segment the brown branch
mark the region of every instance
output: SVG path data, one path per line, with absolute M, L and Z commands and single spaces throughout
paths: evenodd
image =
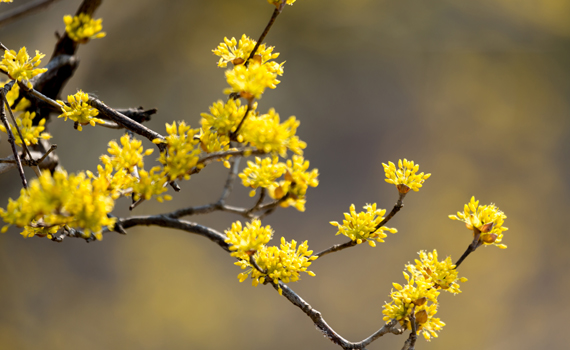
M 478 229 L 474 227 L 473 229 L 474 231 L 474 238 L 472 242 L 463 254 L 455 264 L 455 268 L 457 269 L 462 262 L 473 252 L 480 246 L 484 243 L 480 240 L 481 233 Z
M 313 308 L 289 287 L 284 283 L 280 281 L 277 285 L 270 280 L 266 283 L 270 284 L 277 290 L 281 289 L 281 294 L 292 303 L 299 308 L 312 320 L 315 325 L 323 334 L 327 338 L 344 349 L 364 349 L 369 344 L 380 337 L 388 333 L 397 334 L 402 334 L 403 330 L 396 328 L 397 323 L 394 319 L 386 324 L 380 329 L 364 340 L 359 342 L 351 342 L 345 339 L 333 330 L 325 321 L 321 313 Z

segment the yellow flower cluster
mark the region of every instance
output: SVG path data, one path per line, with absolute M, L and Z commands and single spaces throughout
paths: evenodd
M 224 42 L 219 44 L 217 48 L 213 50 L 214 54 L 220 57 L 218 63 L 218 67 L 227 68 L 227 63 L 231 62 L 232 64 L 237 65 L 243 64 L 249 56 L 256 45 L 256 41 L 243 34 L 239 41 L 239 42 L 233 37 L 229 39 L 225 37 Z M 261 58 L 261 63 L 266 63 L 272 59 L 276 59 L 279 55 L 279 53 L 273 53 L 274 47 L 268 47 L 264 44 L 261 44 L 258 48 L 255 54 Z
M 164 200 L 170 200 L 171 196 L 167 195 L 161 196 L 161 194 L 167 191 L 165 185 L 168 181 L 166 173 L 162 171 L 161 167 L 154 167 L 149 171 L 144 170 L 144 157 L 153 153 L 152 149 L 144 150 L 141 140 L 132 139 L 126 134 L 120 138 L 121 147 L 114 141 L 110 141 L 108 151 L 111 156 L 104 155 L 99 158 L 104 165 L 98 167 L 99 176 L 96 178 L 105 183 L 113 198 L 115 199 L 122 195 L 126 195 L 132 192 L 136 200 L 143 198 L 147 200 L 154 196 L 160 203 Z M 134 169 L 135 165 L 138 167 L 138 177 L 135 176 Z M 89 177 L 94 177 L 92 173 L 88 173 Z M 113 174 L 113 170 L 117 171 Z
M 445 324 L 438 318 L 434 317 L 437 312 L 438 303 L 437 299 L 440 293 L 437 289 L 433 288 L 431 283 L 421 278 L 416 279 L 403 272 L 404 276 L 408 283 L 404 287 L 397 283 L 393 283 L 394 288 L 390 294 L 392 301 L 384 305 L 383 316 L 384 321 L 395 319 L 401 324 L 404 329 L 411 329 L 411 323 L 410 316 L 414 315 L 418 333 L 422 332 L 425 339 L 429 341 L 433 337 L 438 337 L 436 332 L 442 329 Z
M 38 143 L 39 139 L 49 139 L 53 136 L 47 133 L 42 133 L 45 129 L 45 119 L 41 119 L 37 126 L 33 126 L 32 122 L 35 116 L 35 112 L 26 112 L 24 113 L 20 113 L 15 116 L 16 123 L 24 139 L 24 143 L 28 146 Z M 13 130 L 14 135 L 16 144 L 22 146 L 22 140 L 17 132 Z M 7 133 L 6 127 L 0 123 L 0 131 Z
M 239 266 L 244 270 L 249 268 L 249 270 L 238 275 L 240 282 L 245 281 L 251 274 L 252 285 L 256 286 L 261 283 L 262 284 L 268 279 L 277 284 L 281 281 L 285 283 L 294 282 L 300 279 L 300 273 L 305 272 L 311 276 L 315 276 L 314 272 L 306 270 L 317 257 L 312 255 L 312 251 L 308 250 L 308 245 L 307 241 L 303 242 L 298 248 L 295 239 L 288 243 L 282 236 L 280 247 L 270 246 L 272 247 L 262 246 L 253 256 L 257 264 L 264 272 L 262 272 L 253 267 L 249 260 L 242 259 L 234 264 Z M 282 294 L 282 290 L 279 286 L 279 293 Z
M 142 168 L 144 164 L 143 161 L 143 157 L 153 153 L 153 149 L 143 150 L 142 143 L 140 140 L 132 139 L 127 135 L 123 135 L 120 140 L 122 147 L 121 147 L 114 141 L 109 142 L 109 146 L 108 153 L 113 157 L 109 157 L 103 154 L 102 158 L 106 157 L 115 170 L 125 169 L 129 172 L 133 171 L 135 166 Z
M 41 60 L 45 55 L 36 50 L 36 55 L 32 58 L 28 55 L 26 47 L 22 47 L 17 54 L 14 50 L 6 50 L 0 61 L 0 70 L 4 71 L 12 79 L 24 83 L 29 89 L 34 88 L 28 80 L 37 75 L 48 71 L 44 68 L 36 68 L 41 62 Z
M 22 227 L 26 227 L 22 233 L 26 238 L 38 234 L 50 237 L 58 230 L 54 227 L 66 225 L 70 227 L 83 229 L 84 238 L 90 237 L 92 231 L 97 240 L 102 238 L 101 230 L 104 226 L 113 227 L 115 220 L 107 215 L 113 210 L 114 202 L 106 188 L 102 187 L 100 183 L 93 182 L 82 172 L 76 174 L 69 174 L 64 171 L 56 171 L 53 176 L 46 170 L 39 178 L 32 180 L 29 187 L 21 190 L 20 197 L 15 201 L 10 199 L 6 210 L 0 208 L 0 215 L 7 224 Z M 9 226 L 5 226 L 2 230 L 6 231 Z
M 508 248 L 507 246 L 501 243 L 504 231 L 508 230 L 508 228 L 503 226 L 504 220 L 508 217 L 493 204 L 480 206 L 478 200 L 476 201 L 474 195 L 468 204 L 465 203 L 464 212 L 458 212 L 457 216 L 453 215 L 449 215 L 450 219 L 464 222 L 467 228 L 473 231 L 474 235 L 480 234 L 479 242 L 485 245 L 495 245 L 502 249 Z
M 314 187 L 318 186 L 318 170 L 314 169 L 309 172 L 309 161 L 305 161 L 303 157 L 294 155 L 292 158 L 287 160 L 285 170 L 284 179 L 268 187 L 268 192 L 271 198 L 276 199 L 280 199 L 287 195 L 287 198 L 280 205 L 283 207 L 287 207 L 292 206 L 301 212 L 305 210 L 306 194 L 308 187 Z
M 451 260 L 451 257 L 448 257 L 444 260 L 440 262 L 438 259 L 438 254 L 436 250 L 435 251 L 427 253 L 423 250 L 419 252 L 420 260 L 416 259 L 415 262 L 415 266 L 410 264 L 406 266 L 408 271 L 417 278 L 421 275 L 426 281 L 431 282 L 436 289 L 443 289 L 454 294 L 461 293 L 457 281 L 464 282 L 468 281 L 465 277 L 459 278 L 457 270 Z
M 214 103 L 210 108 L 210 114 L 202 112 L 200 141 L 200 145 L 203 151 L 208 153 L 228 150 L 230 143 L 230 134 L 236 131 L 239 124 L 244 117 L 247 106 L 242 106 L 240 100 L 229 99 L 227 102 L 219 101 Z M 254 103 L 250 112 L 251 115 L 258 104 Z
M 10 3 L 14 0 L 0 0 L 0 2 L 3 2 Z
M 267 153 L 276 153 L 286 158 L 287 149 L 299 155 L 303 154 L 303 149 L 306 148 L 306 143 L 300 140 L 295 134 L 299 123 L 293 115 L 284 122 L 280 123 L 279 113 L 278 115 L 272 107 L 268 113 L 260 116 L 249 116 L 240 132 L 240 136 L 242 136 L 244 141 L 257 148 L 262 150 Z
M 422 186 L 423 182 L 431 176 L 431 174 L 426 174 L 422 173 L 416 174 L 419 169 L 419 165 L 405 159 L 398 161 L 398 170 L 394 163 L 390 162 L 387 164 L 382 163 L 386 176 L 386 182 L 396 185 L 397 188 L 400 193 L 406 193 L 411 189 L 417 192 Z
M 21 98 L 17 105 L 14 106 L 15 101 L 18 99 L 19 95 L 20 89 L 18 84 L 14 84 L 10 90 L 6 94 L 6 98 L 13 112 L 25 111 L 31 104 L 29 100 L 25 98 Z M 3 88 L 6 84 L 10 82 L 10 80 L 0 83 L 0 88 Z
M 106 36 L 106 33 L 102 32 L 102 19 L 94 20 L 89 14 L 81 13 L 77 16 L 66 15 L 63 19 L 67 35 L 73 40 L 77 42 L 84 43 L 88 42 L 91 39 L 102 38 Z
M 63 113 L 57 117 L 60 118 L 69 118 L 78 124 L 77 130 L 82 131 L 82 125 L 89 124 L 94 127 L 96 123 L 104 123 L 104 121 L 98 118 L 94 118 L 98 115 L 99 111 L 88 104 L 89 96 L 80 89 L 75 95 L 68 95 L 67 99 L 69 106 L 62 101 L 57 101 L 61 106 Z
M 382 239 L 388 236 L 383 231 L 388 231 L 392 233 L 396 233 L 397 229 L 383 226 L 377 229 L 376 228 L 384 218 L 385 209 L 377 209 L 376 203 L 372 204 L 368 204 L 363 208 L 367 211 L 356 213 L 354 203 L 350 207 L 350 213 L 344 213 L 345 219 L 342 224 L 342 225 L 335 221 L 330 222 L 331 225 L 338 227 L 338 231 L 335 235 L 342 234 L 359 244 L 368 241 L 370 246 L 375 247 L 376 245 L 374 241 L 381 243 L 385 241 Z
M 233 256 L 243 260 L 249 260 L 249 256 L 253 255 L 258 251 L 262 249 L 264 245 L 270 241 L 273 235 L 273 229 L 268 225 L 262 228 L 260 219 L 255 219 L 250 223 L 246 223 L 246 227 L 242 227 L 241 221 L 234 222 L 231 227 L 231 229 L 225 231 L 227 238 L 224 242 L 231 244 L 230 249 L 232 251 L 231 256 Z
M 225 72 L 227 82 L 231 87 L 223 91 L 228 94 L 233 93 L 239 94 L 239 96 L 249 100 L 260 98 L 266 88 L 274 89 L 280 82 L 277 78 L 278 73 L 275 73 L 271 65 L 258 63 L 256 60 L 247 66 L 241 64 Z
M 194 167 L 198 165 L 200 150 L 197 146 L 200 140 L 194 136 L 200 132 L 196 129 L 193 129 L 183 121 L 178 123 L 166 124 L 166 130 L 168 134 L 165 141 L 157 139 L 152 142 L 158 143 L 166 143 L 167 147 L 167 152 L 161 152 L 159 160 L 164 166 L 164 170 L 168 175 L 170 181 L 180 178 L 189 179 L 190 177 L 189 173 Z
M 267 188 L 271 186 L 276 187 L 280 185 L 275 181 L 284 174 L 286 169 L 286 164 L 279 161 L 278 157 L 264 158 L 255 157 L 255 163 L 248 161 L 248 165 L 239 176 L 242 180 L 245 187 L 251 187 L 255 189 L 249 193 L 252 198 L 255 194 L 255 190 L 257 187 Z
M 433 253 L 419 252 L 420 260 L 415 260 L 415 265 L 408 264 L 406 268 L 410 274 L 402 272 L 407 282 L 405 286 L 393 282 L 394 289 L 389 296 L 393 299 L 390 303 L 385 303 L 383 313 L 385 322 L 395 318 L 406 329 L 412 329 L 410 315 L 414 314 L 418 332 L 423 332 L 423 336 L 429 341 L 431 337 L 438 337 L 437 333 L 445 324 L 438 318 L 433 317 L 437 313 L 439 290 L 444 290 L 455 294 L 460 293 L 458 281 L 466 283 L 467 278 L 458 278 L 456 270 L 449 257 L 442 261 L 438 261 L 438 255 L 435 249 Z

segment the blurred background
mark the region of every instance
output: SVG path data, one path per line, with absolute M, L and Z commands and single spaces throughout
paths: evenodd
M 274 106 L 283 119 L 293 114 L 302 122 L 297 134 L 309 144 L 304 155 L 320 173 L 320 187 L 309 189 L 306 212 L 282 208 L 263 221 L 275 228 L 275 245 L 281 236 L 308 242 L 316 252 L 347 239 L 336 235 L 329 221 L 341 221 L 351 203 L 358 208 L 373 202 L 389 211 L 397 200 L 397 189 L 385 182 L 381 163 L 406 158 L 421 164 L 419 170 L 433 174 L 420 191 L 408 194 L 403 210 L 389 224 L 400 231 L 375 248 L 363 245 L 327 256 L 311 265 L 316 275 L 289 285 L 322 314 L 328 323 L 347 340 L 360 341 L 382 326 L 382 309 L 394 282 L 403 283 L 403 266 L 417 257 L 417 251 L 437 249 L 441 257 L 459 258 L 473 237 L 463 224 L 449 220 L 474 195 L 483 204 L 496 203 L 506 214 L 505 251 L 494 247 L 480 248 L 461 265 L 460 275 L 468 278 L 461 295 L 441 295 L 438 316 L 447 324 L 434 341 L 418 340 L 417 349 L 505 349 L 566 348 L 568 341 L 569 237 L 568 233 L 570 134 L 570 1 L 548 0 L 413 1 L 409 0 L 300 0 L 285 9 L 266 39 L 287 62 L 280 86 L 265 93 L 258 106 L 262 112 Z M 249 282 L 238 283 L 239 269 L 228 254 L 202 236 L 152 227 L 130 229 L 127 237 L 108 233 L 100 243 L 69 239 L 60 244 L 39 238 L 23 239 L 14 227 L 0 237 L 0 349 L 337 349 L 316 330 L 309 318 L 268 286 L 252 287 Z M 149 126 L 164 134 L 164 123 L 183 120 L 195 127 L 213 102 L 224 97 L 224 70 L 216 66 L 217 59 L 211 52 L 224 37 L 259 36 L 274 9 L 264 0 L 104 1 L 95 18 L 102 18 L 106 37 L 79 48 L 80 67 L 63 92 L 71 95 L 78 89 L 93 93 L 111 107 L 159 108 Z M 48 127 L 63 165 L 68 171 L 94 170 L 110 139 L 118 139 L 122 132 L 88 126 L 78 133 L 71 122 L 54 118 Z M 61 0 L 44 10 L 0 28 L 0 41 L 13 50 L 23 46 L 50 55 L 56 41 L 54 33 L 64 31 L 62 16 L 75 13 L 80 0 Z M 181 185 L 183 190 L 165 205 L 150 200 L 134 210 L 133 215 L 154 214 L 217 200 L 228 171 L 217 163 Z M 0 207 L 19 195 L 20 183 L 16 170 L 0 176 Z M 222 231 L 240 217 L 218 213 L 186 218 Z M 368 349 L 400 349 L 407 336 L 385 335 Z M 239 185 L 228 203 L 246 206 L 253 202 Z M 117 202 L 115 214 L 129 216 L 127 200 Z M 11 154 L 4 133 L 0 142 L 0 158 Z M 0 5 L 1 12 L 29 1 L 18 0 Z

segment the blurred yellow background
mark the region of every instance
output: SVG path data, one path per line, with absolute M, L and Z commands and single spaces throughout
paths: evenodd
M 438 315 L 448 324 L 430 344 L 419 338 L 416 349 L 562 349 L 568 345 L 569 234 L 565 218 L 569 211 L 570 105 L 570 1 L 546 0 L 417 1 L 403 0 L 299 0 L 281 15 L 266 40 L 287 62 L 280 86 L 265 93 L 258 107 L 263 112 L 274 106 L 283 119 L 294 114 L 301 122 L 298 134 L 308 145 L 305 155 L 320 172 L 320 186 L 309 190 L 306 213 L 283 208 L 263 221 L 275 228 L 275 243 L 281 237 L 309 241 L 309 247 L 318 251 L 347 239 L 336 235 L 329 221 L 340 221 L 352 202 L 359 208 L 372 202 L 390 210 L 398 197 L 395 188 L 385 182 L 381 163 L 406 158 L 419 162 L 421 171 L 433 173 L 420 192 L 408 194 L 403 210 L 389 223 L 400 231 L 375 248 L 364 245 L 327 256 L 312 264 L 316 277 L 305 276 L 291 287 L 320 312 L 335 330 L 350 341 L 360 341 L 382 326 L 382 307 L 394 282 L 403 283 L 402 269 L 420 250 L 438 249 L 442 258 L 451 254 L 456 261 L 473 238 L 461 223 L 448 220 L 474 195 L 483 204 L 496 203 L 508 216 L 504 241 L 508 249 L 480 248 L 462 264 L 459 275 L 469 278 L 459 296 L 441 295 Z M 101 243 L 67 239 L 61 245 L 41 238 L 23 239 L 13 227 L 0 237 L 0 349 L 337 349 L 317 331 L 308 317 L 269 287 L 239 283 L 233 258 L 207 239 L 186 233 L 152 227 L 130 229 L 128 235 L 108 234 Z M 102 17 L 106 37 L 79 48 L 80 67 L 63 92 L 70 95 L 78 89 L 93 93 L 110 106 L 159 108 L 149 126 L 162 133 L 165 123 L 183 119 L 194 127 L 215 100 L 224 99 L 225 77 L 211 51 L 224 37 L 259 36 L 274 9 L 264 0 L 105 1 L 95 17 Z M 63 165 L 69 171 L 94 170 L 110 139 L 118 139 L 122 132 L 88 126 L 80 133 L 60 118 L 48 125 Z M 76 12 L 80 0 L 62 0 L 45 10 L 0 28 L 0 42 L 15 50 L 22 46 L 51 55 L 55 31 L 64 31 L 62 16 Z M 183 189 L 166 205 L 148 201 L 134 210 L 135 215 L 165 212 L 184 206 L 207 204 L 218 199 L 227 171 L 218 163 L 181 184 Z M 16 170 L 0 176 L 0 207 L 18 195 L 20 184 Z M 239 218 L 228 213 L 187 218 L 221 231 Z M 369 349 L 400 349 L 406 336 L 388 335 L 370 345 Z M 247 190 L 239 187 L 228 200 L 231 205 L 251 205 Z M 5 135 L 1 135 L 0 158 L 11 154 Z M 129 215 L 127 200 L 117 202 L 116 215 Z M 0 13 L 27 1 L 15 0 L 13 4 L 0 4 Z

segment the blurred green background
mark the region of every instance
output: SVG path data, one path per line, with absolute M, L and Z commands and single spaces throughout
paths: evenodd
M 474 194 L 483 204 L 495 203 L 507 214 L 506 251 L 491 247 L 479 249 L 462 264 L 459 275 L 470 278 L 458 296 L 442 295 L 438 314 L 447 325 L 436 340 L 418 342 L 417 349 L 564 349 L 568 344 L 569 237 L 568 233 L 570 133 L 570 1 L 548 0 L 413 1 L 407 0 L 299 0 L 281 15 L 266 40 L 287 62 L 280 86 L 265 93 L 258 107 L 263 112 L 274 106 L 283 119 L 294 114 L 301 122 L 298 134 L 308 145 L 305 155 L 320 172 L 320 186 L 309 190 L 306 213 L 283 208 L 263 221 L 276 229 L 275 238 L 306 240 L 317 251 L 342 241 L 328 221 L 340 221 L 352 202 L 359 208 L 372 201 L 390 210 L 398 197 L 394 186 L 385 183 L 381 163 L 406 158 L 419 162 L 421 171 L 433 173 L 420 192 L 408 194 L 403 210 L 389 223 L 400 231 L 375 248 L 363 245 L 325 257 L 313 264 L 314 276 L 289 285 L 319 311 L 336 331 L 351 341 L 360 341 L 383 325 L 381 310 L 394 282 L 403 283 L 402 269 L 420 250 L 438 249 L 442 257 L 451 255 L 455 261 L 470 243 L 471 233 L 460 223 L 449 220 Z M 316 330 L 309 318 L 269 287 L 239 283 L 233 258 L 204 238 L 182 232 L 151 227 L 130 229 L 128 235 L 107 234 L 102 242 L 91 243 L 67 238 L 61 245 L 41 238 L 23 239 L 13 227 L 0 237 L 0 349 L 337 349 Z M 79 48 L 80 67 L 63 92 L 70 95 L 78 89 L 93 93 L 110 106 L 158 108 L 159 112 L 148 125 L 162 133 L 165 123 L 183 119 L 195 127 L 214 100 L 224 99 L 225 77 L 211 51 L 224 37 L 259 36 L 274 9 L 264 0 L 152 1 L 151 0 L 104 1 L 96 17 L 102 17 L 106 37 Z M 64 31 L 62 16 L 76 12 L 80 0 L 61 0 L 45 10 L 0 28 L 0 42 L 15 50 L 22 46 L 51 55 L 56 33 Z M 68 171 L 95 170 L 99 155 L 106 151 L 108 140 L 120 138 L 122 132 L 87 126 L 81 133 L 73 129 L 73 123 L 55 119 L 48 125 L 63 165 Z M 146 202 L 134 210 L 135 215 L 166 212 L 180 207 L 210 203 L 218 198 L 227 170 L 217 163 L 182 185 L 182 191 L 169 203 Z M 0 176 L 0 206 L 18 196 L 20 185 L 16 170 Z M 239 217 L 218 213 L 188 218 L 222 232 Z M 400 349 L 406 337 L 389 335 L 368 346 L 372 349 Z M 252 204 L 246 189 L 237 189 L 228 201 L 236 205 Z M 117 202 L 116 215 L 128 215 L 127 200 Z M 0 157 L 10 154 L 5 134 L 1 136 Z M 0 5 L 0 12 L 28 1 L 18 0 Z

